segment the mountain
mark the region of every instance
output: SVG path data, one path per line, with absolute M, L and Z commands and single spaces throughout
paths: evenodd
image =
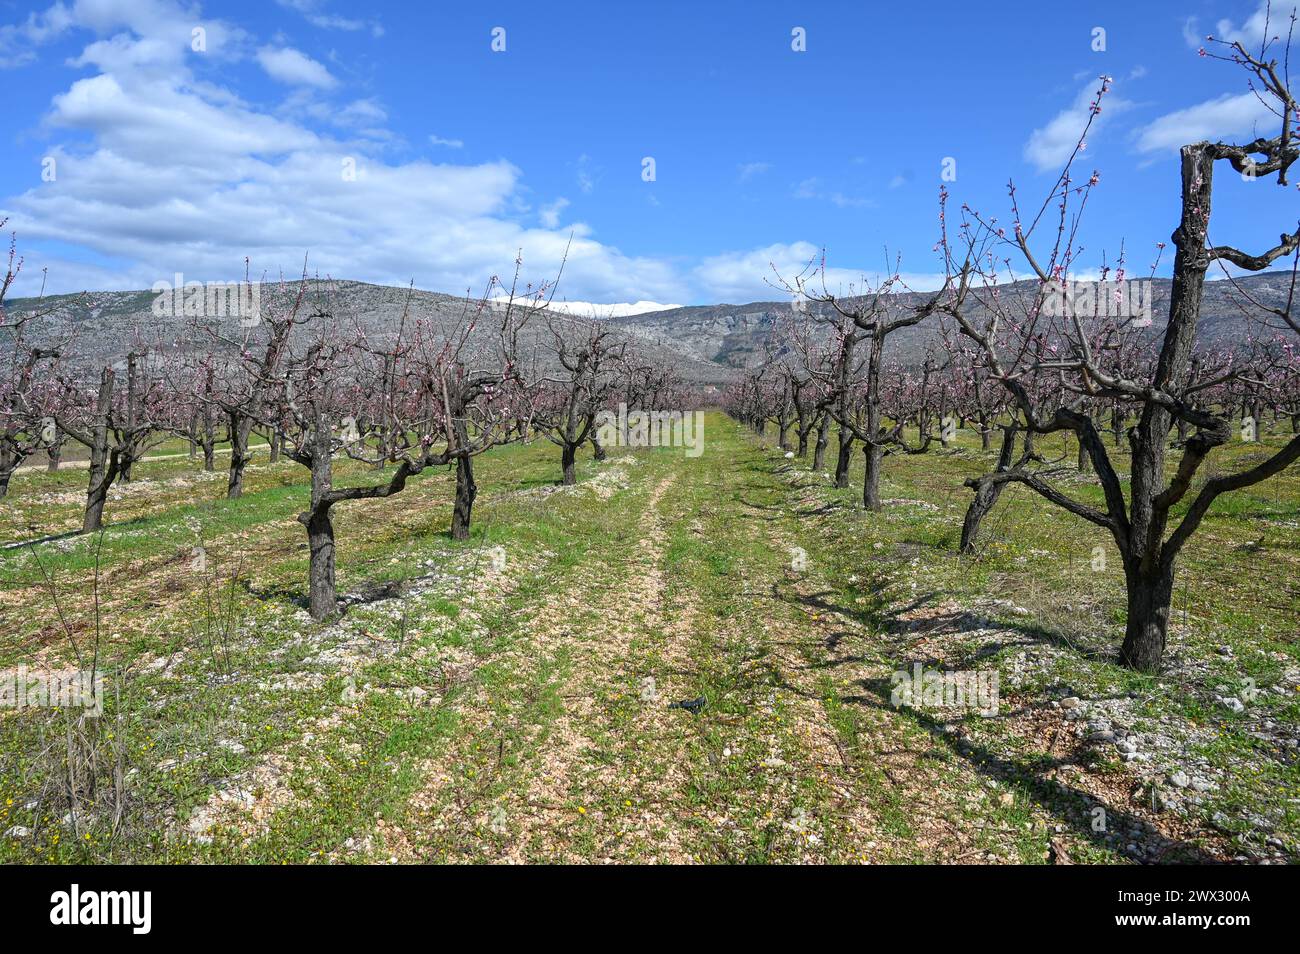
M 643 340 L 729 368 L 742 369 L 762 362 L 765 344 L 778 320 L 791 316 L 791 301 L 764 301 L 738 305 L 726 304 L 691 306 L 613 318 L 610 323 Z M 1209 345 L 1224 346 L 1243 341 L 1248 329 L 1247 315 L 1260 315 L 1260 311 L 1248 298 L 1270 307 L 1286 307 L 1291 291 L 1291 272 L 1276 271 L 1235 279 L 1245 296 L 1228 279 L 1206 282 L 1200 325 L 1200 341 Z M 902 330 L 888 340 L 892 355 L 905 359 L 922 356 L 926 344 L 939 335 L 933 322 Z M 1171 279 L 1151 279 L 1152 333 L 1160 332 L 1167 322 Z M 1037 282 L 1020 282 L 1002 287 L 999 294 L 1026 302 L 1038 291 Z M 910 292 L 893 296 L 899 310 L 927 301 L 931 293 Z
M 213 347 L 213 339 L 202 331 L 196 332 L 193 319 L 154 313 L 159 294 L 152 291 L 113 291 L 51 296 L 41 299 L 11 299 L 4 304 L 10 318 L 40 309 L 49 313 L 32 329 L 35 343 L 59 339 L 71 332 L 77 337 L 71 360 L 87 366 L 120 362 L 137 345 L 183 350 Z M 458 296 L 343 280 L 329 283 L 332 313 L 349 329 L 355 321 L 373 341 L 395 333 L 406 311 L 408 335 L 416 318 L 429 323 L 437 333 L 451 334 L 464 326 L 475 314 L 479 304 Z M 674 367 L 687 382 L 719 386 L 731 379 L 731 369 L 665 343 L 650 341 L 630 330 L 614 327 L 614 337 L 635 345 L 648 359 Z M 532 317 L 519 341 L 526 361 L 533 355 L 544 361 L 550 336 L 548 323 L 558 328 L 569 326 L 578 334 L 598 321 L 554 307 L 551 314 Z M 238 339 L 245 331 L 237 317 L 203 319 L 203 324 L 218 336 Z M 260 296 L 263 311 L 298 292 L 297 281 L 283 286 L 261 285 Z M 496 326 L 491 308 L 476 318 L 471 338 L 490 348 Z M 304 313 L 310 313 L 324 294 L 325 282 L 309 281 Z
M 557 311 L 550 321 L 585 328 L 598 321 L 610 325 L 619 339 L 635 344 L 648 358 L 673 366 L 688 381 L 721 387 L 739 370 L 760 363 L 776 322 L 792 313 L 790 301 L 765 301 L 738 305 L 724 304 L 677 307 L 620 314 L 607 309 L 596 318 Z M 152 291 L 90 292 L 46 298 L 41 306 L 53 311 L 43 324 L 49 337 L 76 329 L 78 359 L 88 364 L 122 359 L 137 339 L 183 348 L 198 346 L 188 319 L 156 316 L 153 307 L 158 295 Z M 355 321 L 370 335 L 393 334 L 410 299 L 410 315 L 418 315 L 445 332 L 462 326 L 473 305 L 462 297 L 356 282 L 333 282 L 336 313 Z M 1252 323 L 1247 318 L 1261 312 L 1248 298 L 1270 307 L 1285 307 L 1291 291 L 1291 273 L 1276 271 L 1236 279 L 1206 282 L 1201 319 L 1201 342 L 1224 347 L 1244 340 Z M 905 360 L 918 358 L 938 333 L 933 323 L 899 331 L 890 341 L 891 356 Z M 1166 324 L 1171 280 L 1151 279 L 1153 335 Z M 545 319 L 532 320 L 521 345 L 544 354 L 548 332 Z M 1026 303 L 1037 290 L 1036 282 L 1022 282 L 1002 287 L 1000 294 Z M 894 295 L 894 306 L 902 309 L 926 300 L 928 293 L 910 292 Z M 34 309 L 35 299 L 15 299 L 5 304 L 11 316 Z M 236 319 L 223 319 L 230 324 L 223 330 L 218 319 L 212 323 L 214 330 L 238 336 Z M 491 318 L 480 318 L 475 335 L 491 334 Z

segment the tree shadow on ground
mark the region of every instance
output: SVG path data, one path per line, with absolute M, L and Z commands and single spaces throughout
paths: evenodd
M 839 695 L 840 704 L 870 709 L 895 716 L 904 715 L 929 734 L 933 750 L 958 758 L 983 776 L 1011 786 L 1024 797 L 1038 805 L 1084 839 L 1139 863 L 1220 864 L 1224 859 L 1191 842 L 1164 835 L 1142 816 L 1051 776 L 1064 767 L 1085 764 L 1077 755 L 1062 756 L 1040 755 L 1020 759 L 1003 756 L 949 728 L 946 722 L 917 709 L 896 707 L 889 701 L 893 683 L 887 678 L 860 680 L 861 693 Z M 1099 806 L 1105 811 L 1106 831 L 1093 831 L 1093 810 Z M 781 688 L 809 699 L 820 698 L 820 693 L 805 691 L 784 681 Z M 1112 841 L 1107 833 L 1121 834 Z

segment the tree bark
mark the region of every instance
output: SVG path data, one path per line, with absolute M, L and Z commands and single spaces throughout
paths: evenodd
M 576 482 L 575 465 L 575 460 L 577 448 L 573 445 L 565 443 L 562 448 L 562 484 L 566 486 L 574 485 Z
M 242 496 L 245 468 L 251 457 L 248 451 L 248 439 L 254 422 L 252 417 L 237 413 L 230 413 L 230 427 L 231 459 L 229 469 L 227 499 L 237 499 Z
M 107 367 L 102 370 L 100 389 L 97 397 L 96 414 L 91 431 L 89 474 L 85 512 L 83 518 L 83 532 L 92 532 L 101 528 L 103 512 L 109 487 L 118 474 L 118 456 L 116 452 L 110 454 L 108 447 L 108 429 L 115 375 L 112 368 Z
M 1132 432 L 1130 511 L 1127 545 L 1123 547 L 1128 595 L 1128 616 L 1120 660 L 1141 672 L 1159 672 L 1164 646 L 1173 585 L 1177 544 L 1166 554 L 1164 536 L 1168 518 L 1169 503 L 1162 503 L 1168 435 L 1172 424 L 1172 412 L 1157 403 L 1147 402 Z M 1209 256 L 1206 245 L 1214 161 L 1205 143 L 1182 149 L 1182 219 L 1173 236 L 1176 250 L 1170 298 L 1170 315 L 1154 377 L 1154 386 L 1177 395 L 1185 387 L 1196 336 Z
M 959 552 L 965 555 L 973 554 L 983 520 L 996 504 L 1007 482 L 1005 475 L 1010 468 L 1018 429 L 1012 426 L 1005 428 L 997 466 L 995 471 L 978 478 L 969 479 L 964 483 L 975 491 L 975 495 L 964 516 Z
M 61 463 L 62 449 L 64 445 L 66 438 L 61 429 L 57 434 L 55 441 L 47 447 L 47 471 L 53 473 L 59 470 Z
M 472 459 L 468 455 L 457 458 L 456 472 L 457 478 L 451 533 L 454 540 L 469 540 L 472 510 L 477 494 L 477 487 L 473 472 Z
M 834 481 L 834 486 L 838 488 L 846 488 L 849 484 L 849 474 L 853 436 L 851 430 L 845 425 L 841 424 L 839 428 L 839 446 Z
M 312 509 L 305 522 L 309 540 L 310 557 L 309 580 L 309 604 L 311 617 L 317 621 L 322 621 L 337 611 L 335 572 L 335 540 L 329 505 L 322 505 Z
M 309 610 L 313 619 L 319 622 L 334 614 L 337 610 L 335 575 L 335 536 L 330 512 L 334 501 L 332 497 L 332 440 L 324 415 L 316 408 L 312 408 L 315 416 L 313 429 L 304 448 L 304 462 L 309 464 L 311 475 L 311 499 L 309 509 L 296 518 L 306 527 L 309 544 Z
M 863 495 L 863 504 L 865 509 L 869 511 L 880 511 L 882 507 L 879 489 L 879 483 L 881 467 L 884 455 L 884 449 L 867 441 L 863 447 L 865 462 L 865 469 Z
M 829 440 L 829 435 L 831 423 L 831 417 L 829 413 L 823 413 L 818 425 L 817 435 L 814 447 L 814 457 L 812 467 L 813 472 L 821 472 L 825 465 L 825 456 Z
M 1174 575 L 1172 565 L 1156 567 L 1154 571 L 1145 571 L 1138 561 L 1126 560 L 1127 616 L 1125 637 L 1120 654 L 1122 663 L 1138 671 L 1155 673 L 1160 671 L 1165 646 L 1173 591 Z

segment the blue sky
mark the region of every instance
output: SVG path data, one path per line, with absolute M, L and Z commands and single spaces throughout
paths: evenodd
M 65 0 L 31 5 L 1 0 L 0 65 L 9 90 L 0 205 L 27 256 L 25 293 L 45 266 L 52 290 L 147 287 L 180 271 L 191 281 L 241 278 L 246 254 L 257 273 L 297 272 L 306 254 L 314 273 L 449 291 L 479 289 L 491 274 L 508 274 L 519 249 L 532 279 L 552 277 L 571 233 L 575 236 L 560 293 L 579 301 L 693 303 L 774 298 L 769 263 L 788 275 L 823 246 L 837 282 L 880 271 L 887 246 L 918 288 L 934 283 L 937 194 L 944 157 L 956 159 L 953 199 L 1007 219 L 1006 181 L 1012 177 L 1026 200 L 1050 188 L 1101 74 L 1113 76 L 1113 90 L 1078 171 L 1102 173 L 1084 233 L 1085 262 L 1128 246 L 1131 267 L 1144 269 L 1176 223 L 1178 143 L 1270 133 L 1237 70 L 1196 55 L 1205 33 L 1259 39 L 1259 2 L 1040 4 L 692 3 L 346 4 L 333 0 L 185 4 L 167 0 Z M 1216 199 L 1215 239 L 1253 246 L 1295 224 L 1296 192 L 1227 180 Z M 806 31 L 806 51 L 791 49 L 796 26 Z M 496 26 L 505 29 L 505 51 L 491 49 Z M 1105 52 L 1093 51 L 1095 27 L 1105 29 Z M 655 160 L 655 181 L 643 180 L 644 158 Z

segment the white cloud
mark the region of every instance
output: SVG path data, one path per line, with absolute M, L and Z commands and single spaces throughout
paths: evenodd
M 586 154 L 581 154 L 577 161 L 576 181 L 579 188 L 584 194 L 591 194 L 595 187 L 595 176 L 592 170 L 590 157 Z
M 36 58 L 36 47 L 55 38 L 71 26 L 73 18 L 71 11 L 60 1 L 42 13 L 31 12 L 23 23 L 16 25 L 7 25 L 0 27 L 0 67 L 14 67 L 27 64 Z
M 316 0 L 276 0 L 279 5 L 298 12 L 312 25 L 322 29 L 354 32 L 368 29 L 375 38 L 384 36 L 384 29 L 377 20 L 368 21 L 322 12 L 321 8 L 322 4 Z
M 387 120 L 387 113 L 379 103 L 372 98 L 354 100 L 341 110 L 334 112 L 334 117 L 337 123 L 344 126 L 362 126 L 370 124 L 382 123 Z
M 269 46 L 260 48 L 257 53 L 258 61 L 269 76 L 288 85 L 309 86 L 324 89 L 331 89 L 337 85 L 337 81 L 322 64 L 297 50 L 289 47 L 275 48 Z
M 456 139 L 448 139 L 440 137 L 432 133 L 428 138 L 431 143 L 436 146 L 444 146 L 449 148 L 458 149 L 462 148 L 464 144 L 462 140 Z
M 819 177 L 810 177 L 799 182 L 792 193 L 794 198 L 808 200 L 821 200 L 828 201 L 840 208 L 855 207 L 868 207 L 876 205 L 874 200 L 846 195 L 842 191 L 824 189 Z
M 453 292 L 482 287 L 488 275 L 504 273 L 522 250 L 527 281 L 553 280 L 568 248 L 561 293 L 586 301 L 687 301 L 689 286 L 678 268 L 660 260 L 627 255 L 594 239 L 587 225 L 577 222 L 557 233 L 564 202 L 556 200 L 534 228 L 514 220 L 528 212 L 521 170 L 506 160 L 477 164 L 438 164 L 423 160 L 395 163 L 358 141 L 338 141 L 325 129 L 382 126 L 385 109 L 373 99 L 356 99 L 339 111 L 310 98 L 318 87 L 295 90 L 282 114 L 272 115 L 245 102 L 234 89 L 198 80 L 189 70 L 191 26 L 198 11 L 163 0 L 80 0 L 64 22 L 52 11 L 39 21 L 93 34 L 76 65 L 94 69 L 54 98 L 42 124 L 52 137 L 48 153 L 57 159 L 58 179 L 0 199 L 0 210 L 31 254 L 17 295 L 35 292 L 42 265 L 49 265 L 51 289 L 141 288 L 178 271 L 198 281 L 241 276 L 246 255 L 256 272 L 295 274 L 307 253 L 313 273 L 400 285 L 414 279 L 420 287 Z M 235 27 L 205 17 L 210 52 L 252 52 L 258 45 Z M 322 79 L 308 66 L 295 79 Z M 355 162 L 355 178 L 344 177 L 345 161 Z M 382 128 L 361 128 L 363 135 L 388 135 Z M 44 242 L 61 251 L 49 256 L 39 253 Z M 273 55 L 272 68 L 290 61 Z
M 1225 18 L 1218 21 L 1214 37 L 1229 43 L 1240 42 L 1249 50 L 1253 52 L 1252 48 L 1257 48 L 1265 38 L 1266 31 L 1270 40 L 1276 38 L 1284 39 L 1290 24 L 1290 18 L 1296 7 L 1277 0 L 1273 0 L 1270 13 L 1270 3 L 1266 0 L 1261 0 L 1260 6 L 1238 27 L 1230 20 Z
M 1101 83 L 1101 79 L 1093 78 L 1082 88 L 1070 106 L 1060 112 L 1043 127 L 1034 130 L 1024 148 L 1024 158 L 1039 171 L 1059 171 L 1072 154 L 1086 126 Z M 1089 136 L 1095 137 L 1108 117 L 1127 110 L 1132 104 L 1116 95 L 1113 86 L 1102 101 L 1102 111 L 1093 122 Z
M 543 226 L 550 229 L 558 228 L 562 211 L 570 205 L 569 199 L 560 196 L 552 203 L 542 206 L 539 212 L 539 218 Z
M 1257 131 L 1274 135 L 1280 128 L 1280 121 L 1254 93 L 1248 92 L 1236 95 L 1225 95 L 1160 117 L 1147 126 L 1140 134 L 1137 143 L 1138 150 L 1142 152 L 1176 149 L 1185 144 L 1206 140 L 1214 140 L 1241 135 L 1252 135 Z M 1268 127 L 1273 125 L 1278 127 L 1269 132 Z
M 757 162 L 742 163 L 738 165 L 738 181 L 742 183 L 769 170 L 771 167 L 770 163 L 761 161 Z
M 59 178 L 0 198 L 0 216 L 9 215 L 29 261 L 14 295 L 34 293 L 42 265 L 49 266 L 51 291 L 146 287 L 179 271 L 194 281 L 240 278 L 248 255 L 255 275 L 296 274 L 307 254 L 311 273 L 449 292 L 481 291 L 489 275 L 506 273 L 522 251 L 525 283 L 552 280 L 565 262 L 558 294 L 576 308 L 649 308 L 665 302 L 772 299 L 782 296 L 764 281 L 772 261 L 791 278 L 818 252 L 814 244 L 797 242 L 715 256 L 692 267 L 679 261 L 633 255 L 598 240 L 586 223 L 564 221 L 568 200 L 559 197 L 535 210 L 525 199 L 524 171 L 505 159 L 477 164 L 390 160 L 380 148 L 330 132 L 384 136 L 385 108 L 373 98 L 350 98 L 340 110 L 318 99 L 319 86 L 297 87 L 274 115 L 244 100 L 236 88 L 198 79 L 191 71 L 190 32 L 198 10 L 162 0 L 80 0 L 72 6 L 47 10 L 34 29 L 89 32 L 88 44 L 74 62 L 83 72 L 72 74 L 43 119 Z M 204 17 L 209 49 L 227 63 L 269 48 L 235 26 Z M 593 187 L 600 169 L 583 155 L 576 170 Z M 830 279 L 839 285 L 858 281 L 857 271 L 835 270 Z M 344 177 L 345 160 L 355 161 L 356 177 Z
M 693 269 L 692 276 L 697 286 L 706 291 L 703 300 L 734 303 L 784 299 L 787 295 L 783 282 L 792 286 L 801 274 L 809 291 L 821 292 L 823 285 L 822 276 L 816 272 L 821 266 L 822 250 L 811 242 L 797 241 L 792 243 L 777 243 L 752 250 L 727 252 L 706 259 Z M 860 292 L 866 287 L 875 287 L 883 277 L 874 269 L 854 269 L 827 265 L 825 277 L 825 290 L 837 295 L 849 295 Z M 942 285 L 942 275 L 906 273 L 900 276 L 907 288 L 914 290 L 934 290 Z

